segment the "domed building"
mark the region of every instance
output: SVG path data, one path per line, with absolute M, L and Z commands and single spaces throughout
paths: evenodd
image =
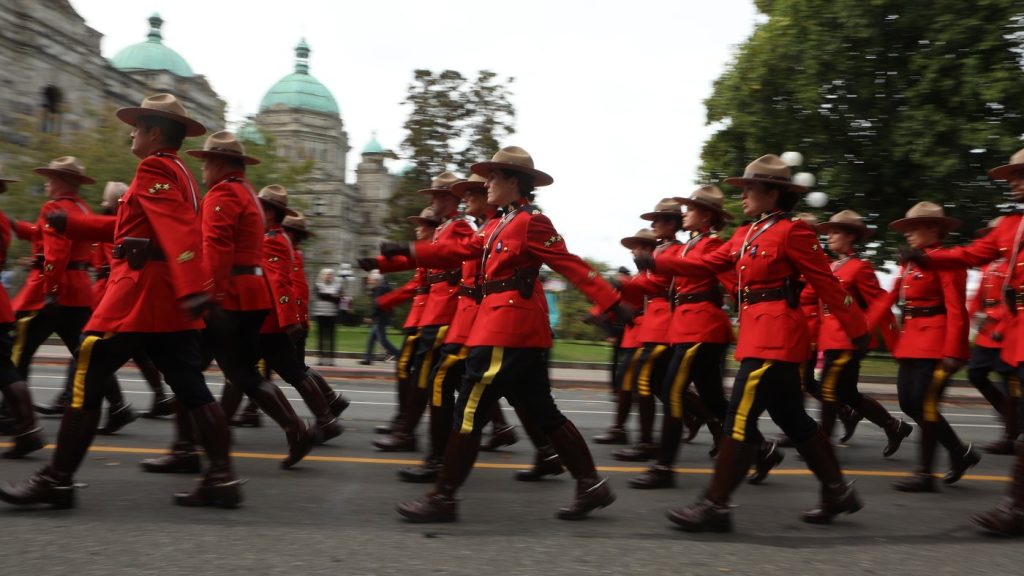
M 310 73 L 310 48 L 304 39 L 295 47 L 295 70 L 282 78 L 267 91 L 261 102 L 259 111 L 241 130 L 270 137 L 279 156 L 294 162 L 311 161 L 311 174 L 303 188 L 288 191 L 308 216 L 315 232 L 315 250 L 306 250 L 307 273 L 312 277 L 323 267 L 339 268 L 341 264 L 349 264 L 356 258 L 376 252 L 387 210 L 387 200 L 394 189 L 395 181 L 383 164 L 390 155 L 374 138 L 363 149 L 354 184 L 345 183 L 349 142 L 337 102 L 330 90 Z
M 202 75 L 196 74 L 181 55 L 163 43 L 163 20 L 155 14 L 149 18 L 149 30 L 146 40 L 122 49 L 109 62 L 100 51 L 101 33 L 89 27 L 67 0 L 4 0 L 0 6 L 0 124 L 6 128 L 2 137 L 18 138 L 10 128 L 20 131 L 27 121 L 31 130 L 60 134 L 95 128 L 98 114 L 112 108 L 137 105 L 147 96 L 157 92 L 172 92 L 184 102 L 191 114 L 214 131 L 224 126 L 224 104 Z

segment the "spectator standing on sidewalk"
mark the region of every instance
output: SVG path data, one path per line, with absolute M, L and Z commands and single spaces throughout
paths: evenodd
M 385 361 L 398 356 L 399 351 L 388 339 L 386 333 L 387 327 L 391 320 L 391 311 L 383 310 L 377 303 L 377 298 L 391 291 L 391 287 L 384 276 L 376 271 L 372 271 L 367 278 L 367 286 L 370 291 L 370 298 L 372 305 L 370 331 L 368 335 L 366 353 L 364 359 L 359 362 L 363 365 L 371 365 L 375 343 L 379 342 L 386 352 Z
M 335 345 L 335 327 L 342 286 L 341 281 L 337 278 L 333 269 L 325 268 L 320 271 L 316 285 L 316 299 L 313 306 L 313 314 L 317 322 L 318 334 L 318 348 L 319 352 L 318 365 L 333 364 Z

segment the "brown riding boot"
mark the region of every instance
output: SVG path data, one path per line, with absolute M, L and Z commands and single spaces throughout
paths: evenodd
M 763 441 L 757 455 L 754 472 L 749 475 L 748 482 L 755 485 L 760 484 L 767 478 L 771 470 L 780 465 L 784 459 L 785 455 L 774 441 Z
M 912 475 L 894 482 L 892 486 L 896 491 L 915 493 L 929 493 L 938 491 L 932 473 L 937 442 L 936 423 L 922 421 L 918 422 L 921 435 L 919 446 L 920 456 L 920 464 L 918 468 Z
M 311 450 L 314 443 L 314 432 L 297 415 L 281 389 L 268 381 L 264 381 L 252 391 L 251 397 L 263 411 L 285 431 L 289 447 L 289 456 L 280 462 L 282 468 L 289 469 L 303 459 Z
M 686 435 L 682 438 L 682 442 L 688 443 L 692 441 L 699 432 L 701 427 L 706 424 L 711 416 L 699 395 L 692 390 L 688 389 L 684 393 L 683 404 L 685 408 L 683 414 L 683 422 L 686 428 Z
M 117 405 L 110 405 L 108 408 L 108 414 L 106 422 L 102 427 L 97 430 L 97 433 L 103 435 L 112 435 L 127 425 L 135 421 L 138 417 L 132 409 L 132 405 L 126 402 L 122 402 Z
M 491 411 L 490 417 L 492 428 L 491 435 L 487 443 L 481 446 L 481 451 L 496 451 L 501 448 L 513 445 L 517 443 L 518 439 L 515 433 L 515 426 L 508 424 L 505 418 L 499 402 L 496 402 Z
M 417 439 L 414 433 L 428 402 L 428 390 L 412 386 L 407 392 L 406 401 L 402 408 L 401 416 L 393 424 L 390 434 L 372 441 L 372 445 L 381 451 L 388 452 L 417 451 Z
M 256 403 L 249 399 L 242 411 L 237 413 L 234 417 L 230 419 L 230 425 L 234 427 L 245 428 L 257 428 L 262 426 L 261 413 Z
M 653 430 L 655 414 L 655 400 L 653 395 L 638 395 L 638 406 L 641 438 L 638 444 L 616 451 L 612 455 L 617 461 L 642 462 L 653 459 L 657 456 L 658 448 L 653 439 Z
M 200 473 L 202 465 L 200 457 L 195 445 L 195 434 L 191 414 L 175 400 L 175 414 L 176 440 L 167 454 L 154 458 L 141 460 L 140 464 L 144 471 L 152 473 L 186 473 L 193 474 Z
M 225 379 L 222 389 L 222 394 L 220 400 L 221 406 L 227 420 L 233 425 L 236 412 L 242 401 L 243 393 L 241 389 L 233 384 L 230 380 Z
M 732 532 L 730 499 L 732 494 L 743 480 L 759 450 L 759 446 L 740 442 L 727 435 L 723 437 L 712 480 L 707 492 L 695 503 L 687 507 L 666 510 L 668 519 L 684 530 L 694 532 Z
M 341 435 L 344 430 L 337 421 L 337 417 L 332 413 L 327 400 L 318 386 L 315 378 L 308 375 L 298 384 L 293 385 L 300 395 L 316 419 L 316 440 L 318 444 L 322 444 L 331 439 Z
M 996 455 L 1011 455 L 1015 454 L 1016 448 L 1016 441 L 1020 433 L 1018 425 L 1019 410 L 1018 409 L 1019 398 L 1015 398 L 1008 395 L 1003 400 L 1003 405 L 1000 411 L 1004 421 L 1004 432 L 1003 437 L 983 446 L 982 450 L 988 453 Z
M 843 405 L 840 409 L 838 415 L 840 420 L 843 424 L 844 428 L 844 432 L 840 439 L 840 443 L 845 444 L 852 438 L 860 421 L 864 419 L 863 415 L 849 406 Z
M 481 438 L 480 434 L 463 434 L 458 431 L 453 430 L 448 440 L 441 471 L 433 490 L 417 500 L 400 503 L 396 506 L 396 511 L 410 522 L 423 523 L 453 522 L 458 519 L 455 495 L 470 473 L 478 455 Z
M 887 443 L 883 450 L 883 456 L 887 458 L 893 455 L 900 448 L 902 441 L 913 432 L 913 426 L 900 419 L 894 418 L 878 401 L 867 395 L 862 395 L 862 400 L 857 411 L 874 424 L 883 429 L 887 437 Z
M 616 496 L 607 483 L 607 478 L 601 478 L 598 474 L 590 452 L 581 434 L 571 421 L 566 420 L 563 425 L 547 434 L 565 466 L 576 481 L 575 498 L 569 506 L 561 508 L 556 517 L 566 520 L 579 520 L 584 518 L 593 510 L 606 507 L 615 501 Z
M 628 444 L 628 437 L 624 427 L 625 422 L 628 417 L 632 402 L 633 395 L 632 391 L 620 389 L 617 394 L 616 415 L 614 423 L 604 434 L 594 437 L 593 441 L 599 444 Z
M 339 417 L 349 406 L 350 402 L 332 388 L 329 385 L 320 373 L 310 367 L 306 372 L 306 376 L 314 381 L 317 387 L 326 400 L 330 411 L 335 417 Z
M 218 506 L 224 508 L 236 508 L 243 498 L 240 487 L 242 483 L 234 474 L 229 454 L 230 444 L 230 433 L 227 421 L 220 405 L 216 402 L 211 402 L 191 411 L 191 416 L 195 424 L 197 433 L 209 460 L 209 467 L 206 474 L 192 492 L 174 494 L 175 501 L 177 505 L 194 507 L 203 506 Z
M 147 411 L 141 414 L 141 418 L 152 419 L 156 419 L 174 414 L 174 396 L 162 393 L 154 394 L 152 406 Z
M 514 478 L 518 481 L 530 482 L 539 481 L 549 476 L 556 476 L 562 474 L 565 470 L 560 457 L 551 444 L 549 438 L 528 414 L 516 409 L 517 414 L 524 430 L 534 447 L 535 451 L 533 466 L 529 469 L 516 471 Z
M 14 444 L 12 448 L 2 454 L 3 458 L 12 459 L 21 458 L 46 446 L 41 434 L 42 428 L 37 425 L 29 389 L 23 380 L 10 384 L 2 390 L 3 396 L 13 421 Z
M 820 421 L 819 425 L 826 438 L 832 441 L 834 426 L 841 407 L 839 403 L 835 401 L 823 401 L 821 405 Z M 793 447 L 796 447 L 795 442 Z
M 977 525 L 996 534 L 1006 536 L 1015 536 L 1024 535 L 1024 443 L 1017 443 L 1017 455 L 1013 469 L 1013 476 L 1008 495 L 1000 505 L 993 509 L 973 516 L 972 521 Z
M 442 467 L 442 459 L 447 449 L 448 440 L 452 432 L 454 413 L 454 407 L 450 402 L 446 405 L 440 406 L 430 406 L 430 452 L 421 464 L 413 467 L 403 468 L 398 471 L 399 479 L 405 482 L 418 483 L 435 482 Z
M 25 481 L 15 485 L 6 484 L 0 488 L 0 500 L 14 505 L 48 504 L 55 508 L 70 508 L 74 506 L 74 488 L 72 478 L 87 453 L 93 439 L 101 417 L 101 410 L 87 410 L 69 407 L 65 410 L 57 438 L 57 445 L 50 464 Z
M 683 419 L 674 417 L 667 412 L 663 418 L 662 431 L 657 463 L 651 467 L 640 476 L 629 480 L 630 487 L 638 489 L 656 489 L 673 487 L 675 483 L 675 477 L 673 465 L 676 459 L 683 432 Z
M 802 521 L 814 524 L 826 524 L 831 522 L 835 516 L 843 513 L 852 514 L 864 507 L 851 485 L 845 482 L 833 448 L 823 431 L 819 428 L 814 436 L 808 440 L 796 444 L 796 448 L 803 457 L 809 468 L 815 475 L 821 484 L 821 500 L 818 507 L 802 513 Z
M 953 484 L 960 480 L 967 470 L 975 466 L 980 462 L 981 458 L 971 443 L 964 445 L 947 421 L 940 414 L 937 426 L 937 440 L 948 451 L 951 464 L 950 470 L 943 477 L 943 482 L 949 485 Z

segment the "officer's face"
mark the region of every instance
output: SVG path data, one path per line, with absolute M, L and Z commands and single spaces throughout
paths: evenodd
M 44 190 L 47 196 L 52 198 L 58 196 L 76 194 L 78 191 L 78 185 L 70 182 L 62 178 L 54 176 L 48 176 L 44 186 Z
M 708 211 L 694 206 L 688 206 L 683 216 L 683 229 L 687 231 L 699 231 L 710 226 L 711 217 Z
M 222 159 L 212 155 L 204 160 L 202 168 L 202 176 L 205 187 L 211 187 L 219 181 L 226 165 Z
M 939 228 L 931 225 L 921 225 L 903 232 L 909 246 L 914 249 L 923 249 L 938 243 L 941 238 L 941 232 Z
M 649 255 L 653 253 L 653 245 L 645 244 L 640 244 L 633 248 L 631 251 L 634 258 L 646 255 Z
M 467 214 L 473 217 L 481 217 L 485 215 L 488 207 L 487 198 L 487 194 L 485 190 L 481 189 L 468 192 L 465 199 L 465 209 Z
M 158 128 L 142 126 L 135 126 L 130 133 L 131 139 L 131 150 L 134 155 L 139 158 L 145 158 L 158 149 L 160 134 Z
M 828 232 L 827 240 L 829 249 L 834 253 L 838 255 L 844 255 L 852 248 L 855 236 L 852 233 L 838 229 L 833 229 Z
M 1008 180 L 1011 188 L 1011 192 L 1014 200 L 1018 202 L 1024 202 L 1024 170 L 1018 170 L 1011 175 Z
M 435 230 L 435 227 L 422 224 L 416 226 L 415 230 L 416 240 L 424 240 L 431 239 Z
M 741 197 L 743 213 L 749 217 L 755 217 L 765 212 L 775 209 L 778 199 L 778 191 L 774 189 L 768 191 L 763 184 L 759 182 L 749 182 L 744 185 Z
M 679 218 L 672 216 L 656 216 L 652 222 L 651 226 L 657 238 L 673 238 L 675 235 L 678 228 Z
M 499 206 L 506 206 L 513 203 L 519 197 L 518 186 L 518 180 L 513 176 L 506 177 L 503 173 L 498 170 L 493 170 L 487 178 L 487 202 L 492 205 Z

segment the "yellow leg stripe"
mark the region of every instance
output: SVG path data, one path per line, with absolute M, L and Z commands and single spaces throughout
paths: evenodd
M 650 376 L 654 363 L 669 347 L 660 344 L 655 346 L 652 350 L 643 366 L 637 379 L 637 387 L 638 393 L 642 396 L 651 396 L 650 381 Z
M 460 433 L 465 434 L 473 433 L 475 414 L 481 397 L 485 389 L 493 380 L 501 368 L 503 357 L 504 348 L 500 347 L 494 347 L 492 351 L 491 363 L 481 380 L 476 383 L 471 391 L 463 416 L 462 425 L 460 429 Z
M 1008 391 L 1011 398 L 1018 399 L 1021 397 L 1021 383 L 1019 378 L 1015 375 L 1011 375 L 1008 380 Z
M 929 422 L 937 422 L 939 418 L 938 406 L 940 389 L 942 389 L 948 376 L 946 371 L 940 364 L 933 372 L 933 378 L 925 397 L 924 401 L 923 412 L 924 421 Z
M 102 338 L 92 335 L 85 338 L 80 347 L 74 379 L 71 404 L 72 408 L 79 409 L 83 407 L 84 401 L 86 375 L 88 371 L 94 344 Z
M 419 389 L 426 389 L 429 383 L 429 375 L 433 367 L 435 353 L 443 344 L 448 326 L 442 326 L 438 331 L 429 351 L 425 355 L 420 366 L 417 385 Z
M 415 343 L 420 336 L 419 330 L 409 335 L 405 338 L 401 352 L 396 365 L 397 375 L 399 379 L 405 379 L 409 376 L 408 371 L 409 363 Z
M 761 368 L 751 372 L 748 376 L 744 388 L 743 393 L 734 421 L 732 433 L 732 438 L 739 442 L 745 441 L 745 428 L 747 424 L 748 416 L 756 394 L 756 390 L 760 380 L 768 369 L 773 365 L 773 361 L 765 361 Z
M 622 377 L 621 388 L 622 391 L 629 392 L 633 390 L 633 385 L 634 375 L 636 372 L 636 366 L 642 353 L 642 348 L 636 348 L 633 352 L 627 365 L 625 372 Z
M 852 353 L 848 351 L 843 351 L 831 365 L 822 384 L 822 398 L 824 402 L 836 402 L 835 392 L 839 376 L 843 369 L 852 358 Z
M 260 358 L 257 363 L 257 369 L 259 374 L 265 379 L 269 379 L 269 372 L 267 366 L 266 359 Z
M 675 377 L 671 389 L 669 399 L 670 409 L 670 413 L 673 418 L 683 418 L 683 409 L 682 394 L 690 380 L 690 374 L 693 362 L 696 355 L 701 344 L 698 343 L 688 348 L 685 353 Z
M 457 363 L 466 359 L 468 355 L 468 349 L 463 346 L 457 354 L 448 354 L 442 361 L 432 384 L 433 388 L 432 393 L 431 405 L 435 407 L 440 407 L 443 402 L 443 385 L 448 373 L 449 369 Z
M 11 360 L 13 364 L 17 365 L 23 352 L 29 326 L 32 320 L 36 317 L 37 313 L 31 313 L 17 320 L 16 337 L 15 341 L 12 347 L 12 351 Z

